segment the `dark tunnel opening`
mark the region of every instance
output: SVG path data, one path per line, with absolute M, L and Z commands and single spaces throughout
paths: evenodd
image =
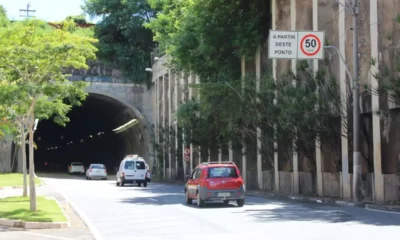
M 136 125 L 121 133 L 116 134 L 113 130 L 128 122 L 133 119 L 138 119 L 127 106 L 109 97 L 97 94 L 90 94 L 80 107 L 74 107 L 68 115 L 70 120 L 65 127 L 58 125 L 51 120 L 44 120 L 39 122 L 37 130 L 35 133 L 35 142 L 39 148 L 35 152 L 35 169 L 38 171 L 58 171 L 67 172 L 68 166 L 71 162 L 82 162 L 86 168 L 92 163 L 104 163 L 109 171 L 113 171 L 126 154 L 138 154 L 142 157 L 145 153 L 143 132 L 141 128 L 141 124 Z

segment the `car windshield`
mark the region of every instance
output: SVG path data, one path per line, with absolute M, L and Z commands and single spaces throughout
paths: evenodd
M 105 169 L 105 166 L 101 164 L 94 164 L 90 166 L 92 167 L 90 168 L 95 169 Z
M 238 176 L 238 175 L 235 168 L 233 167 L 212 167 L 208 169 L 208 178 L 237 178 Z
M 70 165 L 75 166 L 82 166 L 82 163 L 73 163 Z

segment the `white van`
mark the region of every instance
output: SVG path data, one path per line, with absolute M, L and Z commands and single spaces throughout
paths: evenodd
M 139 187 L 143 184 L 144 187 L 147 187 L 147 180 L 146 182 L 147 175 L 146 164 L 143 158 L 138 157 L 140 156 L 134 155 L 127 155 L 120 164 L 119 168 L 116 174 L 116 185 L 119 186 L 124 186 L 125 183 L 137 183 Z

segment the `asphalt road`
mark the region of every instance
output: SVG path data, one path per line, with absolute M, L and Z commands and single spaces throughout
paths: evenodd
M 90 220 L 90 225 L 95 227 L 97 234 L 106 240 L 133 239 L 159 240 L 202 239 L 242 239 L 249 238 L 266 239 L 264 238 L 289 240 L 298 239 L 310 240 L 351 239 L 377 239 L 392 238 L 400 235 L 400 214 L 373 211 L 359 208 L 334 206 L 315 203 L 307 203 L 296 201 L 282 201 L 272 200 L 260 197 L 247 197 L 245 207 L 239 208 L 233 202 L 229 207 L 222 204 L 211 204 L 199 210 L 195 203 L 188 207 L 184 202 L 183 186 L 150 183 L 147 188 L 130 185 L 121 188 L 115 186 L 115 180 L 99 181 L 89 181 L 80 176 L 71 176 L 64 174 L 39 174 L 40 177 L 44 177 L 47 183 L 58 190 L 82 212 L 84 217 Z

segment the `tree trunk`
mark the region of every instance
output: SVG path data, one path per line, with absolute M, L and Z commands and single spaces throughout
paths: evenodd
M 33 125 L 33 120 L 34 118 L 33 113 L 29 120 L 28 128 L 29 136 L 29 164 L 30 192 L 30 211 L 36 211 L 36 197 L 35 180 L 34 161 L 34 153 L 33 142 L 34 138 Z
M 26 197 L 27 195 L 27 170 L 26 151 L 26 137 L 24 131 L 24 126 L 26 126 L 22 123 L 20 124 L 21 128 L 21 147 L 22 157 L 23 175 L 23 197 Z

